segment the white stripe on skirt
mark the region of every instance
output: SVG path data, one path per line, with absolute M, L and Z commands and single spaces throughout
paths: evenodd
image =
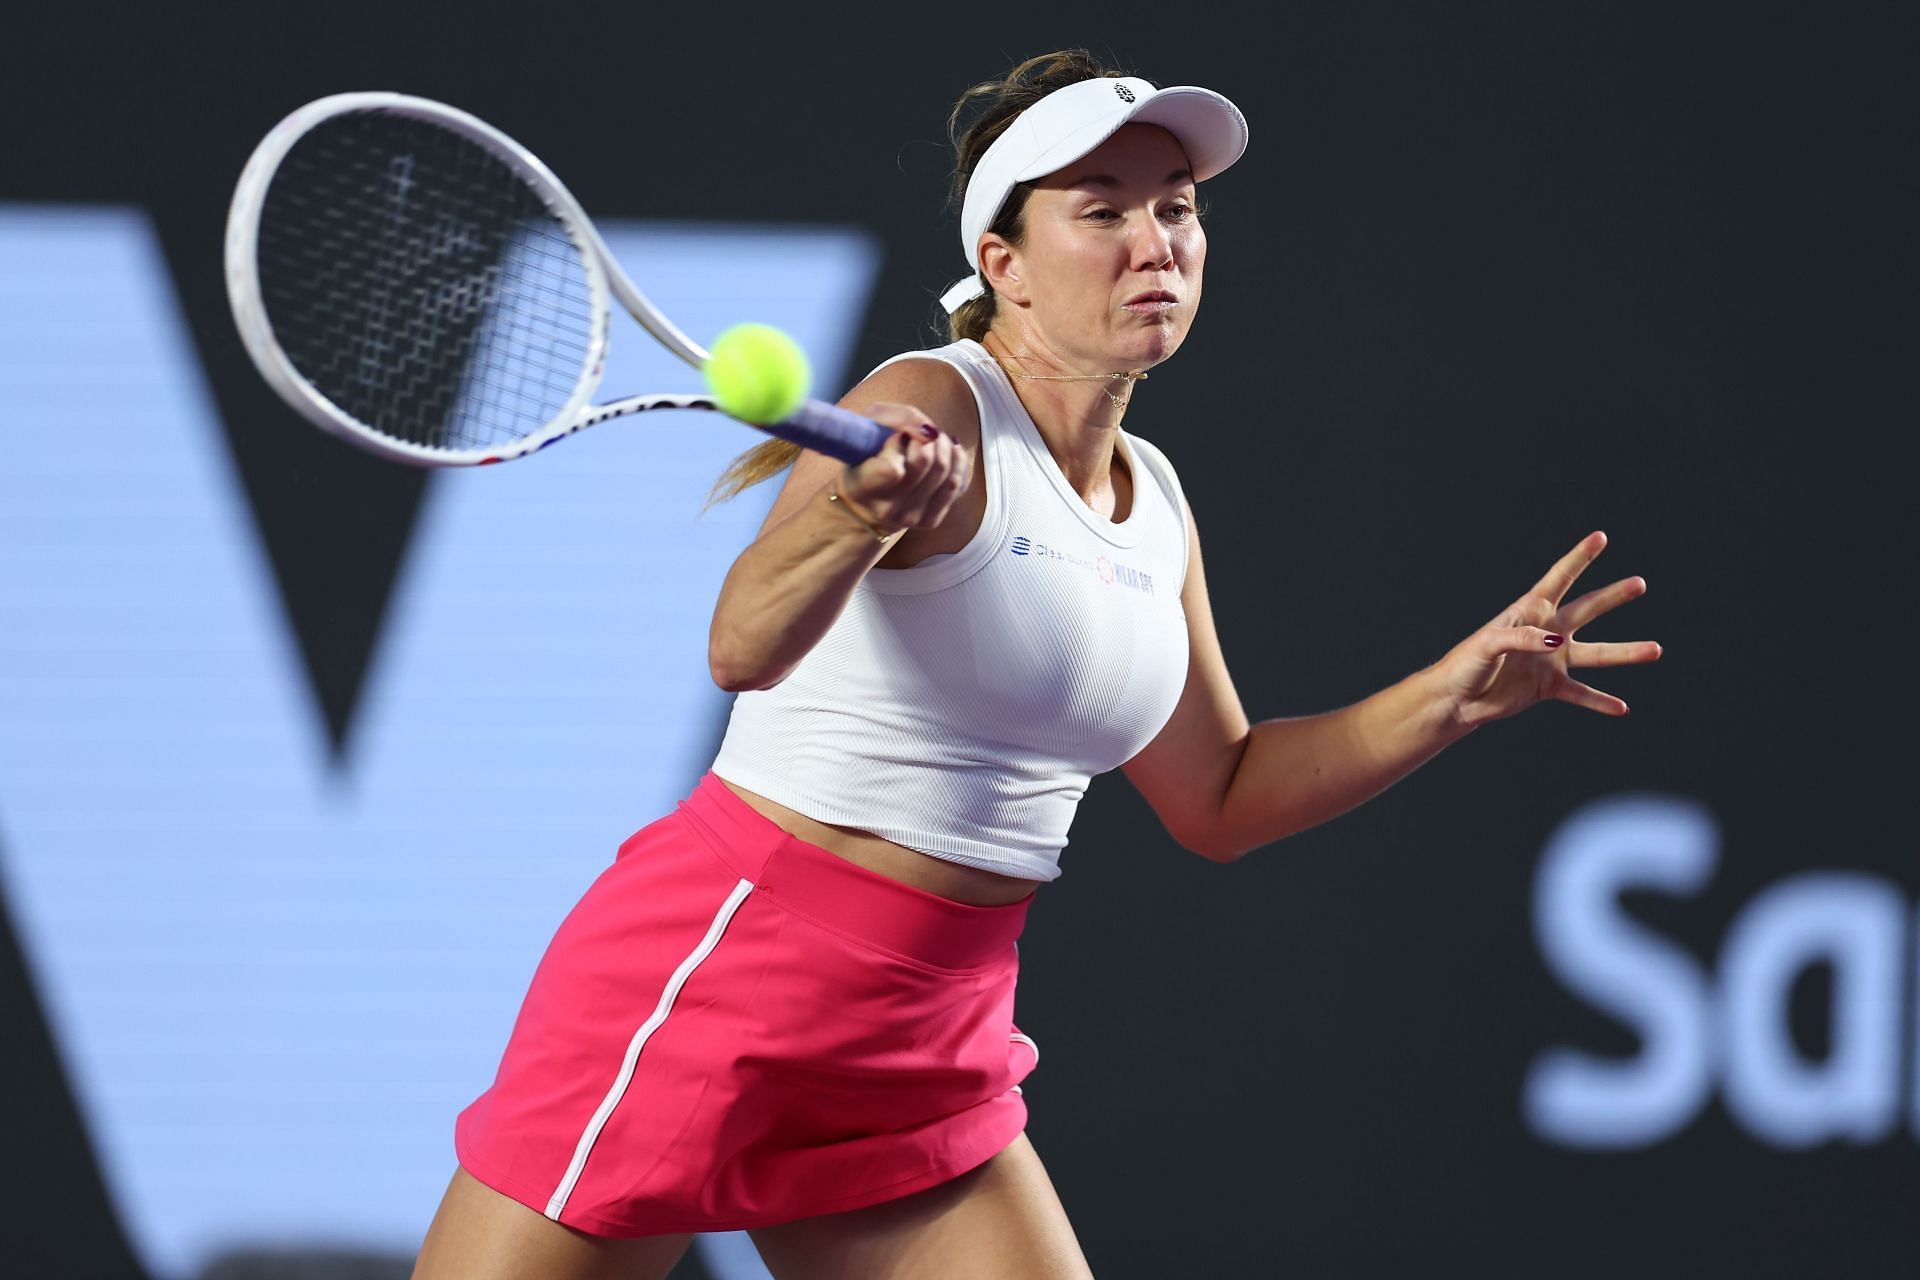
M 603 1127 L 620 1101 L 633 1076 L 639 1055 L 650 1037 L 665 1021 L 681 988 L 694 971 L 714 949 L 737 908 L 755 886 L 749 881 L 741 878 L 720 908 L 702 941 L 681 963 L 669 980 L 652 1015 L 638 1028 L 630 1042 L 615 1082 L 590 1120 L 579 1141 L 569 1166 L 545 1208 L 545 1216 L 558 1222 Z

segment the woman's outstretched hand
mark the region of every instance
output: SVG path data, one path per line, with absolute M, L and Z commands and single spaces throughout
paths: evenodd
M 1586 643 L 1573 639 L 1579 628 L 1648 590 L 1644 578 L 1625 578 L 1562 605 L 1561 599 L 1607 544 L 1605 533 L 1596 531 L 1580 541 L 1529 591 L 1435 664 L 1445 696 L 1452 700 L 1454 720 L 1467 728 L 1515 714 L 1538 702 L 1554 698 L 1614 716 L 1628 714 L 1627 703 L 1572 678 L 1568 669 L 1646 663 L 1660 658 L 1663 648 L 1656 642 Z

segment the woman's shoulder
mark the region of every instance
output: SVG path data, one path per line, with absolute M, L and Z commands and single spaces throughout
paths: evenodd
M 975 359 L 965 343 L 955 343 L 946 347 L 898 353 L 874 369 L 842 399 L 842 404 L 857 411 L 876 403 L 909 404 L 923 411 L 943 430 L 970 446 L 978 442 L 980 431 L 980 398 L 977 383 L 967 374 Z
M 900 385 L 924 385 L 948 387 L 957 390 L 964 388 L 971 394 L 977 391 L 984 369 L 995 368 L 991 357 L 975 342 L 959 340 L 937 348 L 904 351 L 890 357 L 875 368 L 862 383 L 878 378 L 898 380 Z

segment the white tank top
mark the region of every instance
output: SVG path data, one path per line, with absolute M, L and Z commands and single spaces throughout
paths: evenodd
M 1036 881 L 1056 879 L 1070 823 L 1092 775 L 1113 769 L 1139 753 L 1168 721 L 1185 683 L 1189 644 L 1181 599 L 1188 549 L 1185 507 L 1174 471 L 1156 447 L 1122 430 L 1117 445 L 1132 478 L 1132 509 L 1119 524 L 1099 516 L 1074 493 L 996 361 L 976 342 L 893 358 L 938 358 L 960 371 L 978 402 L 986 499 L 981 527 L 962 550 L 903 569 L 870 569 L 824 637 L 777 687 L 738 694 L 713 770 L 718 776 L 822 822 L 862 829 L 937 858 Z

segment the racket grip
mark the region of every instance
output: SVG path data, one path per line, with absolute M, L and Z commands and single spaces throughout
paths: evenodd
M 789 417 L 778 423 L 764 425 L 762 429 L 772 434 L 851 464 L 858 464 L 879 451 L 895 432 L 858 414 L 821 401 L 808 399 Z

